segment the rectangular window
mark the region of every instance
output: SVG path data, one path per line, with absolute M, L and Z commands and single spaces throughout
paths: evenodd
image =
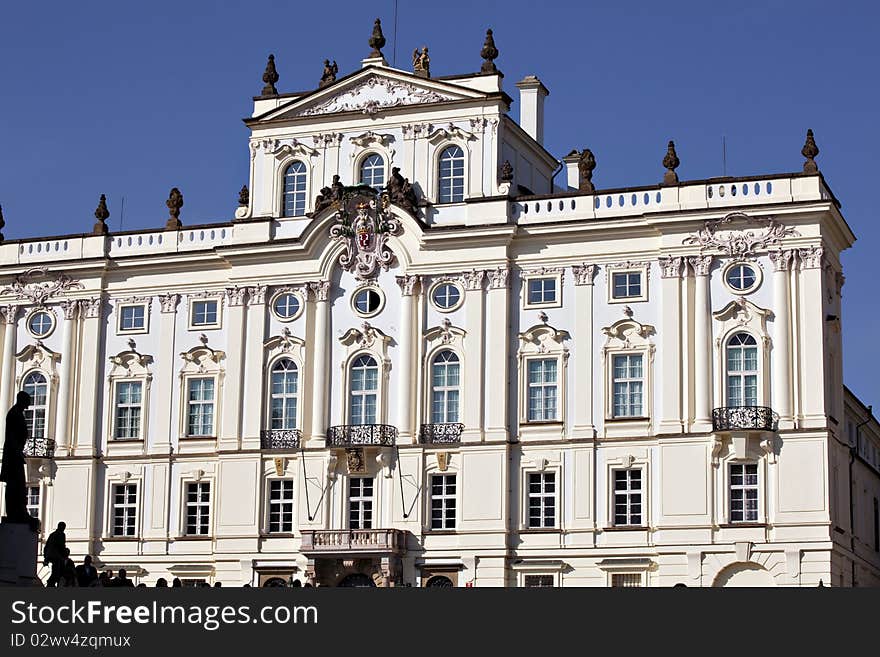
M 639 354 L 628 354 L 626 355 L 614 355 L 612 361 L 612 387 L 613 403 L 612 416 L 616 418 L 621 417 L 643 417 L 643 388 L 644 384 L 643 371 L 643 356 Z
M 616 573 L 612 575 L 611 586 L 617 588 L 634 588 L 642 586 L 642 577 L 640 573 Z
M 218 300 L 197 300 L 192 302 L 191 309 L 191 325 L 194 327 L 200 327 L 215 326 L 219 324 L 218 315 Z
M 529 421 L 553 421 L 558 419 L 557 414 L 557 359 L 532 359 L 527 361 L 528 381 L 528 413 L 527 417 Z
M 349 481 L 349 529 L 371 529 L 373 516 L 373 485 L 374 481 L 372 477 L 351 477 Z
M 613 470 L 614 494 L 614 526 L 643 526 L 642 499 L 642 469 L 629 469 L 627 470 Z
M 555 473 L 551 472 L 543 473 L 529 473 L 527 478 L 528 488 L 528 528 L 552 528 L 556 526 L 555 520 L 556 502 Z
M 137 497 L 137 486 L 133 484 L 114 484 L 112 488 L 112 520 L 111 535 L 117 537 L 132 537 L 136 535 Z
M 456 522 L 456 474 L 431 475 L 431 528 L 437 530 L 454 529 Z
M 186 491 L 185 514 L 186 519 L 185 528 L 186 535 L 209 535 L 210 521 L 210 482 L 192 482 L 186 484 Z
M 188 401 L 187 436 L 214 436 L 214 394 L 215 382 L 213 378 L 190 378 L 188 382 Z
M 115 413 L 115 423 L 114 438 L 118 440 L 138 440 L 141 436 L 142 392 L 142 382 L 126 381 L 116 382 Z
M 293 533 L 293 515 L 294 511 L 293 500 L 293 480 L 289 479 L 270 480 L 269 493 L 269 533 Z
M 40 486 L 28 486 L 26 492 L 27 496 L 26 501 L 27 510 L 30 516 L 37 518 L 40 516 Z
M 119 309 L 118 332 L 141 332 L 146 330 L 146 306 L 142 304 L 136 304 L 134 305 L 121 305 Z
M 524 587 L 529 588 L 550 588 L 554 587 L 554 575 L 543 574 L 541 575 L 524 575 Z
M 642 272 L 620 272 L 612 274 L 612 299 L 629 299 L 642 297 Z
M 758 522 L 758 477 L 757 464 L 731 464 L 730 469 L 730 522 Z
M 528 280 L 528 305 L 533 305 L 554 304 L 557 300 L 557 277 L 550 277 L 548 278 L 533 278 Z

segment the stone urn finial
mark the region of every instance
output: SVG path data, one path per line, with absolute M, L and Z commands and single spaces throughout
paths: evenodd
M 678 184 L 679 180 L 675 170 L 679 166 L 680 162 L 676 152 L 674 143 L 671 139 L 668 143 L 668 149 L 666 154 L 663 159 L 662 163 L 666 170 L 663 181 L 663 185 L 674 185 Z
M 481 66 L 481 73 L 497 73 L 498 70 L 493 60 L 498 57 L 499 52 L 495 44 L 492 29 L 487 29 L 485 40 L 482 48 L 480 54 L 484 61 Z
M 814 158 L 819 154 L 819 149 L 816 144 L 812 129 L 807 130 L 806 140 L 801 152 L 806 159 L 803 168 L 804 173 L 817 173 L 819 170 Z
M 249 190 L 247 185 L 243 185 L 239 193 L 238 202 L 239 207 L 247 207 L 249 204 Z
M 594 192 L 595 188 L 592 182 L 593 171 L 596 167 L 596 160 L 591 150 L 585 147 L 579 155 L 578 164 L 580 179 L 579 191 L 590 193 Z
M 5 226 L 5 222 L 2 211 L 2 206 L 0 206 L 0 242 L 4 241 L 4 237 L 2 233 L 2 230 Z
M 108 232 L 108 228 L 105 221 L 111 216 L 106 204 L 106 196 L 101 194 L 98 205 L 95 211 L 94 215 L 97 220 L 93 227 L 93 235 L 106 235 Z
M 280 79 L 275 66 L 274 54 L 269 54 L 268 60 L 262 79 L 265 84 L 262 90 L 262 95 L 264 96 L 277 95 L 278 93 L 275 83 Z
M 370 38 L 368 44 L 372 49 L 368 57 L 371 58 L 382 58 L 384 57 L 380 49 L 386 45 L 386 40 L 382 32 L 381 23 L 380 19 L 378 17 L 374 23 L 373 31 Z
M 170 215 L 166 223 L 166 230 L 178 230 L 182 227 L 182 223 L 179 218 L 180 214 L 180 210 L 183 206 L 183 196 L 179 189 L 175 187 L 172 189 L 166 202 Z

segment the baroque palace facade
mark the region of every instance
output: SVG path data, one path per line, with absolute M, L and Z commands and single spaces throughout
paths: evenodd
M 819 151 L 808 134 L 803 172 L 679 182 L 675 147 L 669 142 L 662 184 L 598 191 L 592 181 L 596 160 L 586 148 L 558 160 L 542 147 L 546 87 L 533 75 L 519 82 L 520 122 L 513 121 L 489 31 L 480 73 L 432 78 L 427 50 L 414 53 L 412 73 L 388 66 L 378 20 L 362 68 L 340 78 L 328 61 L 318 90 L 280 94 L 271 57 L 250 119 L 250 177 L 231 222 L 184 226 L 180 191 L 172 190 L 164 229 L 110 233 L 103 198 L 92 233 L 0 243 L 3 330 L 0 402 L 7 408 L 20 388 L 30 392 L 29 501 L 46 534 L 63 519 L 74 558 L 93 553 L 98 564 L 152 583 L 160 576 L 238 585 L 551 586 L 878 585 L 877 505 L 880 434 L 870 412 L 842 386 L 840 253 L 855 240 L 814 160 Z

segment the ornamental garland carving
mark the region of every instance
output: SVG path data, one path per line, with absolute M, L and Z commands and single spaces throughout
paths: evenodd
M 553 276 L 558 275 L 560 278 L 560 285 L 564 284 L 564 277 L 565 267 L 551 267 L 541 266 L 540 268 L 534 269 L 525 269 L 521 270 L 521 277 L 524 279 L 528 277 L 541 276 Z
M 452 97 L 402 81 L 371 75 L 359 84 L 313 106 L 301 110 L 295 115 L 308 116 L 340 112 L 359 111 L 365 115 L 372 116 L 383 110 L 399 106 L 446 101 L 452 99 Z
M 29 269 L 15 277 L 13 282 L 2 290 L 2 294 L 14 295 L 18 299 L 26 299 L 40 306 L 44 306 L 47 300 L 62 293 L 75 289 L 80 289 L 84 287 L 80 282 L 62 273 L 57 276 L 54 281 L 42 283 L 35 282 L 50 275 L 47 266 Z
M 707 221 L 697 234 L 685 238 L 682 243 L 687 245 L 691 244 L 699 246 L 701 250 L 714 248 L 729 256 L 742 257 L 753 255 L 758 251 L 768 249 L 769 246 L 779 244 L 783 238 L 800 235 L 794 228 L 785 226 L 771 218 L 752 217 L 740 212 L 733 212 L 718 220 Z M 758 223 L 766 227 L 764 231 L 758 232 L 734 227 L 738 223 Z
M 399 235 L 402 230 L 401 224 L 388 210 L 390 200 L 387 193 L 378 194 L 374 189 L 364 185 L 353 187 L 343 187 L 342 200 L 339 208 L 334 216 L 335 223 L 330 229 L 330 239 L 342 242 L 345 247 L 339 257 L 339 263 L 345 270 L 354 272 L 357 279 L 364 280 L 377 276 L 379 268 L 387 270 L 396 258 L 387 243 L 389 237 Z

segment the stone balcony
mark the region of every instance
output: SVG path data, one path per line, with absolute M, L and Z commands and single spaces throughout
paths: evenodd
M 370 555 L 399 555 L 405 553 L 406 543 L 406 531 L 397 529 L 361 529 L 357 530 L 302 530 L 301 553 L 309 555 L 353 555 L 357 554 Z

